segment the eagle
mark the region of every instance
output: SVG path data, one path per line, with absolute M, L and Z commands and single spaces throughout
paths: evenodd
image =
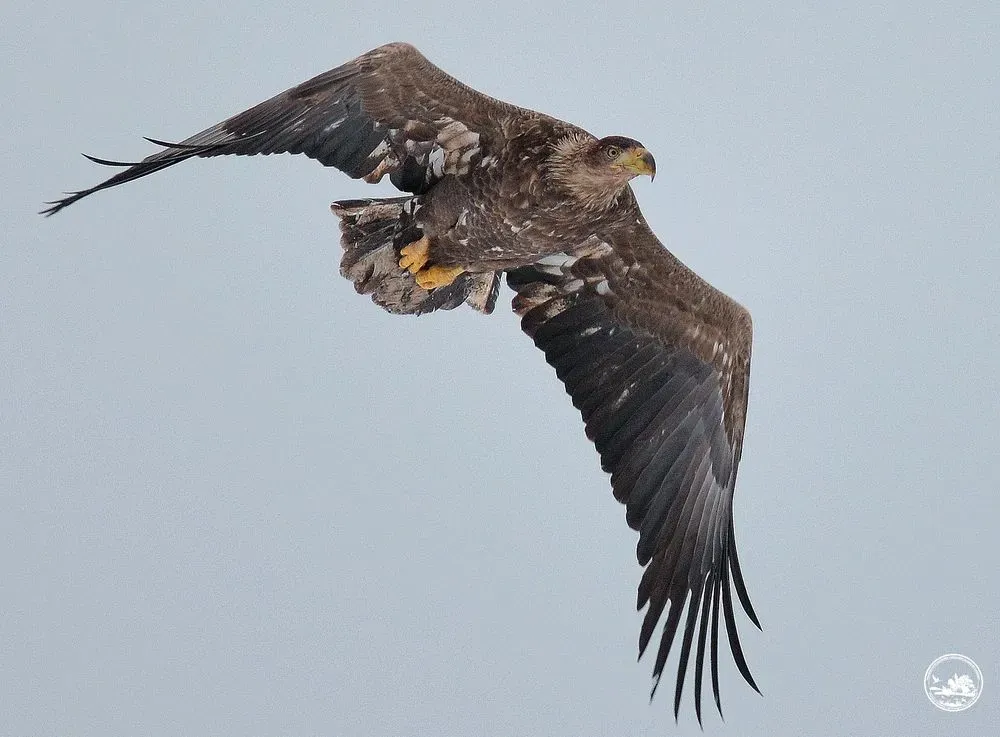
M 163 149 L 136 163 L 87 158 L 123 170 L 103 182 L 48 204 L 48 216 L 95 192 L 126 183 L 195 157 L 283 153 L 302 154 L 372 184 L 387 176 L 403 196 L 338 201 L 330 207 L 340 219 L 342 254 L 340 269 L 357 290 L 391 313 L 420 314 L 467 304 L 485 314 L 494 310 L 502 274 L 515 293 L 512 304 L 524 331 L 542 351 L 579 411 L 618 501 L 625 505 L 627 524 L 639 533 L 636 554 L 644 571 L 638 587 L 637 610 L 645 609 L 638 644 L 641 659 L 661 620 L 650 698 L 654 696 L 674 642 L 679 642 L 674 698 L 676 720 L 693 647 L 694 704 L 700 724 L 705 655 L 708 650 L 714 702 L 722 715 L 718 675 L 720 612 L 735 665 L 749 685 L 760 693 L 744 657 L 734 614 L 733 589 L 749 619 L 760 628 L 743 580 L 734 537 L 733 497 L 744 438 L 753 324 L 746 309 L 692 272 L 664 247 L 647 225 L 629 183 L 635 176 L 655 176 L 655 158 L 636 140 L 620 136 L 598 137 L 570 123 L 486 96 L 447 74 L 407 43 L 391 43 L 370 51 L 178 143 L 146 139 Z

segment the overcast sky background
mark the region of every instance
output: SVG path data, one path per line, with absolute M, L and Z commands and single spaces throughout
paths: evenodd
M 984 3 L 734 3 L 673 2 L 585 9 L 577 3 L 445 3 L 424 9 L 337 3 L 146 3 L 60 0 L 9 4 L 0 13 L 3 184 L 0 266 L 0 735 L 697 735 L 690 683 L 675 727 L 670 686 L 648 704 L 651 658 L 636 665 L 635 541 L 564 390 L 510 313 L 508 290 L 489 319 L 464 309 L 415 319 L 385 315 L 336 273 L 340 250 L 331 200 L 382 193 L 303 157 L 200 160 L 84 201 L 48 221 L 35 215 L 42 202 L 107 176 L 77 152 L 130 160 L 153 151 L 139 136 L 178 140 L 383 42 L 408 39 L 446 70 L 490 94 L 576 122 L 599 135 L 628 134 L 655 152 L 660 175 L 635 187 L 650 225 L 683 261 L 752 310 L 755 331 L 751 402 L 735 512 L 741 562 L 764 632 L 738 614 L 745 650 L 764 697 L 744 685 L 725 648 L 720 665 L 725 722 L 706 708 L 704 735 L 988 735 L 1000 721 L 999 468 L 1000 274 L 1000 4 Z M 936 711 L 921 689 L 925 667 L 948 651 L 973 657 L 986 675 L 983 698 L 964 714 Z

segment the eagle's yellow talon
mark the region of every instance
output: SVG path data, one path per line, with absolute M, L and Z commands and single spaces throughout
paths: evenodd
M 457 277 L 465 271 L 463 267 L 459 266 L 440 266 L 436 265 L 421 270 L 415 274 L 415 280 L 418 286 L 427 290 L 450 285 Z
M 411 274 L 416 275 L 427 263 L 429 256 L 430 239 L 425 235 L 417 241 L 411 243 L 401 248 L 400 253 L 401 257 L 398 262 L 400 267 L 409 271 Z
M 426 266 L 429 258 L 430 240 L 428 236 L 424 235 L 420 239 L 409 244 L 400 249 L 399 266 L 413 275 L 418 286 L 427 290 L 449 285 L 465 270 L 461 267 Z

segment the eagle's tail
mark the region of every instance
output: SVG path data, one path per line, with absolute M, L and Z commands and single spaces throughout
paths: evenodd
M 340 267 L 341 274 L 353 282 L 358 293 L 371 295 L 373 301 L 391 313 L 400 314 L 420 314 L 439 309 L 453 309 L 464 302 L 487 314 L 493 311 L 499 289 L 500 273 L 468 273 L 460 275 L 452 284 L 428 291 L 417 285 L 412 275 L 399 265 L 400 249 L 410 243 L 419 240 L 422 234 L 412 217 L 420 205 L 418 197 L 396 197 L 398 198 L 349 200 L 334 202 L 330 208 L 340 218 L 341 242 L 344 252 Z

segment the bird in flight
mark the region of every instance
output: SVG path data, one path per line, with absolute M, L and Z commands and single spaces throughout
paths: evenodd
M 450 77 L 409 44 L 393 43 L 374 49 L 176 144 L 148 139 L 163 149 L 134 164 L 89 158 L 123 170 L 102 183 L 48 204 L 48 216 L 95 192 L 129 182 L 194 157 L 300 153 L 372 184 L 387 176 L 403 196 L 333 202 L 332 211 L 341 219 L 342 273 L 360 292 L 391 313 L 416 314 L 468 305 L 487 314 L 494 309 L 503 273 L 515 294 L 512 304 L 524 331 L 543 352 L 578 409 L 631 528 L 638 531 L 637 558 L 643 569 L 636 606 L 645 612 L 639 637 L 640 659 L 663 620 L 656 650 L 651 696 L 656 693 L 671 647 L 679 641 L 674 697 L 675 719 L 694 647 L 694 704 L 700 724 L 705 655 L 708 650 L 714 699 L 720 713 L 718 653 L 720 611 L 736 667 L 753 689 L 758 690 L 744 657 L 734 616 L 733 589 L 751 622 L 760 627 L 746 591 L 734 540 L 733 497 L 742 448 L 748 395 L 752 326 L 749 312 L 688 269 L 661 244 L 646 223 L 628 182 L 640 175 L 655 176 L 655 158 L 636 140 L 619 136 L 599 138 L 572 124 L 489 97 Z

